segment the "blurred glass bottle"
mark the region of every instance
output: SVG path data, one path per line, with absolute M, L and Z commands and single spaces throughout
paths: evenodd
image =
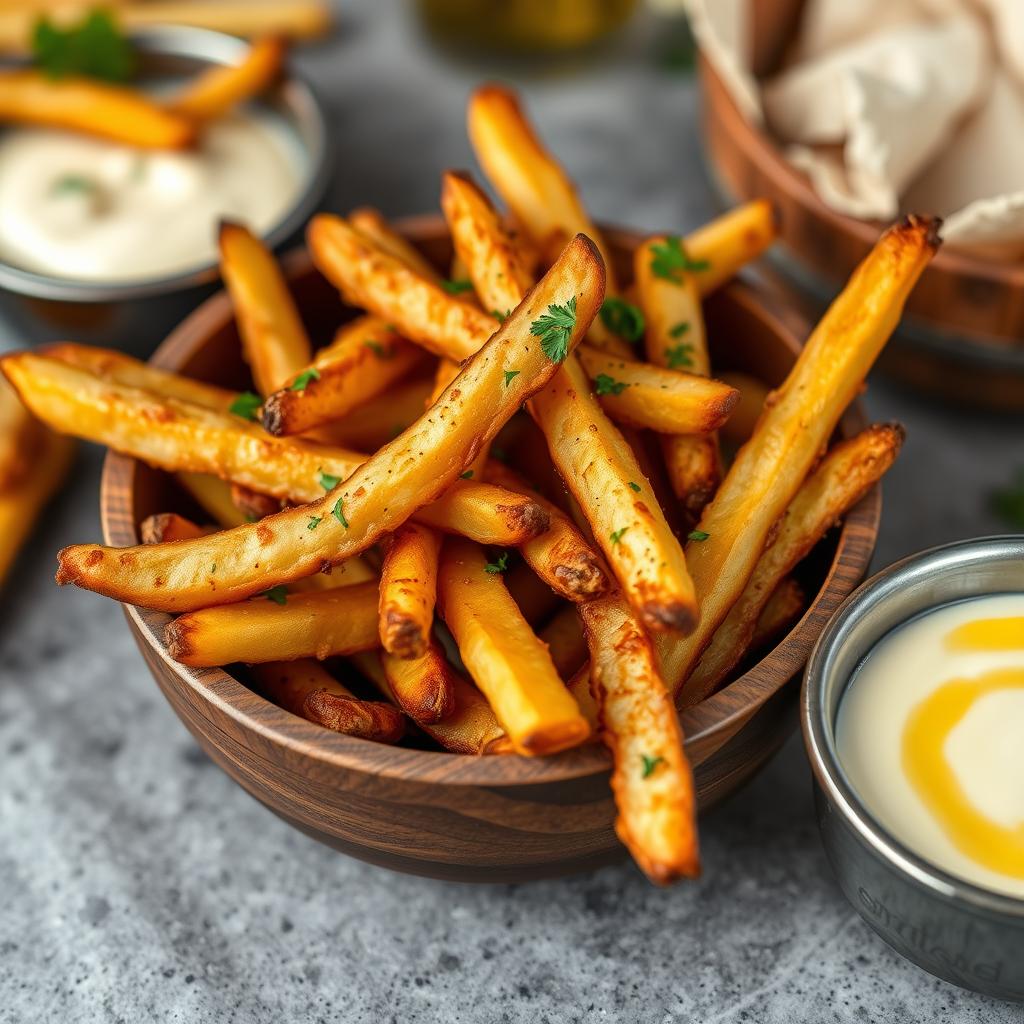
M 432 34 L 441 41 L 461 46 L 465 45 L 512 52 L 567 51 L 587 46 L 620 27 L 635 10 L 638 0 L 417 0 L 421 18 Z

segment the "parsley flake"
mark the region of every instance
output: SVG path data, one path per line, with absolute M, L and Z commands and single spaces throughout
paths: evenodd
M 553 362 L 563 362 L 568 355 L 570 335 L 576 324 L 576 298 L 574 295 L 565 305 L 550 304 L 547 311 L 530 325 L 530 333 L 540 338 L 543 351 Z
M 316 529 L 319 525 L 323 518 L 322 516 L 311 516 L 307 525 L 307 529 L 311 531 Z
M 618 544 L 621 538 L 629 527 L 624 527 L 610 533 L 610 539 L 613 545 Z
M 618 395 L 622 393 L 629 384 L 619 381 L 609 375 L 602 373 L 598 373 L 594 380 L 595 388 L 595 393 L 599 396 L 610 395 Z
M 507 319 L 511 312 L 510 310 L 506 310 L 503 314 L 499 309 L 493 309 L 490 314 L 497 319 L 501 324 Z
M 681 321 L 668 330 L 669 335 L 674 338 L 678 339 L 687 333 L 690 329 L 691 325 L 689 321 Z
M 642 338 L 645 330 L 645 320 L 643 312 L 637 306 L 616 297 L 612 296 L 605 299 L 600 309 L 600 317 L 603 324 L 613 333 L 630 343 L 634 344 Z
M 377 358 L 383 360 L 391 358 L 393 354 L 391 350 L 387 349 L 378 341 L 372 339 L 368 339 L 363 342 L 365 348 L 369 349 L 375 354 Z
M 211 567 L 211 574 L 215 573 L 217 568 L 217 564 L 213 563 Z
M 327 473 L 321 470 L 319 474 L 319 485 L 326 491 L 331 491 L 341 482 L 341 477 Z
M 321 375 L 319 371 L 315 367 L 311 367 L 297 376 L 290 386 L 290 390 L 300 392 L 305 391 L 311 381 L 320 379 Z
M 256 421 L 257 413 L 262 405 L 262 397 L 247 390 L 236 397 L 229 407 L 229 412 L 245 420 Z
M 632 481 L 629 481 L 628 485 L 630 489 L 636 492 L 640 492 L 641 490 L 640 485 Z
M 460 474 L 460 479 L 465 479 L 467 480 L 472 478 L 474 474 L 474 470 L 470 469 Z
M 344 515 L 343 506 L 343 498 L 339 497 L 332 510 L 332 515 L 347 529 L 351 526 Z
M 37 65 L 49 78 L 58 79 L 71 75 L 82 75 L 110 82 L 125 82 L 134 75 L 137 63 L 136 54 L 130 42 L 121 32 L 110 14 L 103 11 L 92 11 L 81 22 L 63 29 L 44 16 L 36 23 L 31 40 L 32 54 Z
M 50 189 L 50 194 L 55 197 L 80 194 L 88 195 L 96 192 L 98 187 L 96 181 L 82 174 L 70 173 L 62 176 L 54 181 Z
M 473 285 L 471 281 L 467 279 L 460 279 L 458 280 L 444 280 L 440 282 L 442 289 L 449 294 L 456 295 L 464 293 L 473 290 Z
M 263 597 L 277 604 L 282 606 L 286 604 L 288 591 L 286 585 L 277 585 L 257 596 Z
M 707 540 L 711 536 L 707 532 L 695 529 L 689 533 L 687 539 L 691 541 L 702 542 Z
M 507 569 L 509 556 L 507 552 L 503 552 L 495 562 L 490 562 L 485 565 L 485 571 L 489 574 L 499 574 L 504 573 Z
M 647 755 L 641 755 L 643 763 L 642 774 L 642 778 L 646 779 L 652 775 L 659 764 L 663 763 L 665 759 L 661 756 L 651 757 Z
M 694 364 L 691 354 L 693 350 L 693 345 L 688 343 L 680 343 L 679 345 L 666 349 L 665 352 L 666 361 L 669 368 L 676 369 L 684 367 L 692 367 Z
M 504 384 L 506 388 L 515 377 L 519 375 L 521 371 L 517 369 L 513 370 L 508 370 L 504 371 Z
M 682 282 L 681 274 L 686 271 L 695 272 L 707 270 L 711 267 L 708 260 L 692 260 L 686 253 L 681 239 L 677 236 L 667 236 L 663 244 L 654 244 L 650 246 L 651 256 L 650 269 L 654 275 L 678 284 Z

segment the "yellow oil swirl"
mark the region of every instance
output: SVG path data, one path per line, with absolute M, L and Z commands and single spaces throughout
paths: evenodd
M 993 821 L 978 811 L 966 795 L 944 753 L 944 745 L 951 732 L 980 698 L 996 691 L 1024 689 L 1024 666 L 993 669 L 975 678 L 958 678 L 946 682 L 918 704 L 908 717 L 902 740 L 902 764 L 908 779 L 950 840 L 962 853 L 986 868 L 1014 878 L 1024 878 L 1024 821 L 1011 827 Z M 1024 616 L 978 620 L 961 625 L 946 635 L 946 644 L 949 649 L 960 652 L 978 651 L 1001 652 L 1024 649 Z

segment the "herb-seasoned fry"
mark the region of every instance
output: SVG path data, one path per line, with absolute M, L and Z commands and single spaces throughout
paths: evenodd
M 458 645 L 465 666 L 490 703 L 518 753 L 530 755 L 551 754 L 583 742 L 591 731 L 557 672 L 543 644 L 536 637 L 511 598 L 499 572 L 489 572 L 487 559 L 478 547 L 468 542 L 446 541 L 442 553 L 438 590 L 439 609 Z
M 376 246 L 407 265 L 421 276 L 436 283 L 440 281 L 440 276 L 436 270 L 414 246 L 394 230 L 380 212 L 370 207 L 361 207 L 350 212 L 347 219 L 350 226 L 373 242 Z
M 440 648 L 435 643 L 429 643 L 418 656 L 411 658 L 398 657 L 386 652 L 381 653 L 381 662 L 394 700 L 408 716 L 419 724 L 434 724 L 444 719 L 453 711 L 455 700 L 452 679 L 455 674 Z
M 436 596 L 437 570 L 441 540 L 437 533 L 414 523 L 405 523 L 393 534 L 388 544 L 381 572 L 379 603 L 379 628 L 381 644 L 388 653 L 400 658 L 419 658 L 427 648 L 432 628 Z
M 733 209 L 686 236 L 684 247 L 691 263 L 697 265 L 692 268 L 700 294 L 706 296 L 734 276 L 745 265 L 755 259 L 771 245 L 778 235 L 778 211 L 769 200 L 757 199 Z

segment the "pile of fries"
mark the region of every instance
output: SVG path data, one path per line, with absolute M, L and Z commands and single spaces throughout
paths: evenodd
M 374 211 L 315 216 L 307 231 L 312 260 L 357 314 L 315 353 L 274 258 L 242 225 L 224 225 L 220 238 L 222 262 L 255 392 L 239 394 L 149 367 L 120 354 L 68 344 L 5 357 L 2 369 L 34 413 L 56 430 L 85 437 L 173 473 L 215 525 L 198 524 L 169 512 L 142 523 L 143 545 L 120 550 L 87 543 L 62 550 L 57 578 L 132 604 L 173 613 L 165 638 L 171 656 L 192 667 L 248 663 L 253 685 L 278 704 L 328 728 L 384 742 L 397 742 L 411 722 L 446 751 L 550 755 L 600 736 L 613 754 L 618 834 L 651 880 L 663 883 L 699 872 L 694 788 L 676 712 L 728 683 L 748 654 L 778 636 L 805 608 L 794 568 L 892 463 L 902 442 L 901 428 L 881 424 L 828 448 L 838 422 L 898 320 L 905 298 L 937 247 L 935 223 L 914 217 L 887 231 L 814 330 L 786 382 L 769 395 L 763 383 L 739 375 L 729 384 L 712 378 L 700 302 L 775 238 L 775 221 L 767 203 L 743 206 L 687 237 L 657 235 L 636 248 L 633 284 L 615 279 L 604 242 L 561 167 L 539 142 L 511 92 L 488 85 L 470 98 L 469 133 L 483 169 L 508 210 L 501 214 L 467 175 L 445 174 L 441 199 L 456 257 L 447 279 Z M 360 700 L 320 663 L 341 656 L 375 687 L 380 700 Z

